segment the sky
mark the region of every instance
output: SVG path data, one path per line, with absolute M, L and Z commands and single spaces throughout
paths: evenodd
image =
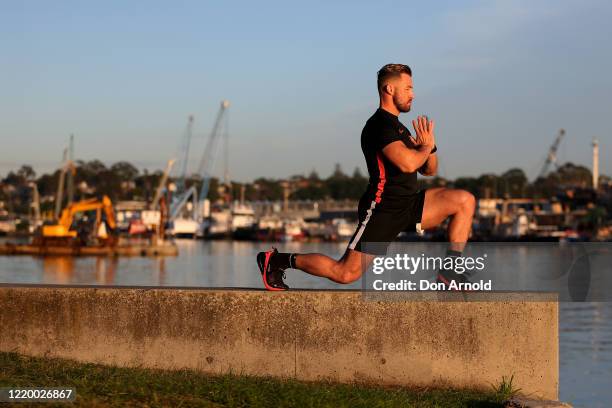
M 559 163 L 569 161 L 591 167 L 593 137 L 600 142 L 600 174 L 610 174 L 612 94 L 612 24 L 612 3 L 604 0 L 514 0 L 413 2 L 310 1 L 306 2 L 110 1 L 103 2 L 0 0 L 0 177 L 28 163 L 40 174 L 58 168 L 71 133 L 75 135 L 75 158 L 85 160 L 99 159 L 108 165 L 123 160 L 150 171 L 164 168 L 168 159 L 177 157 L 189 114 L 195 117 L 189 170 L 196 171 L 221 101 L 229 99 L 229 169 L 232 180 L 251 181 L 258 177 L 282 178 L 315 170 L 322 176 L 330 175 L 336 162 L 349 174 L 357 167 L 367 173 L 359 141 L 364 123 L 377 107 L 376 73 L 385 63 L 405 63 L 413 69 L 415 98 L 411 111 L 399 117 L 408 127 L 416 114 L 426 114 L 435 120 L 440 175 L 447 178 L 503 172 L 514 167 L 522 168 L 531 180 L 537 175 L 560 128 L 567 130 L 558 152 Z M 212 175 L 221 175 L 223 163 L 220 152 Z

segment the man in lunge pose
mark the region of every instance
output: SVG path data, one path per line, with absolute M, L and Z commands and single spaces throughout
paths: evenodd
M 400 113 L 410 111 L 414 95 L 411 69 L 407 65 L 397 64 L 387 64 L 378 71 L 377 81 L 380 104 L 377 110 L 366 123 L 361 135 L 361 144 L 369 175 L 369 186 L 358 203 L 359 224 L 343 256 L 338 260 L 316 253 L 299 254 L 293 253 L 280 253 L 275 249 L 257 254 L 257 261 L 265 287 L 269 290 L 284 290 L 289 289 L 283 280 L 287 268 L 299 269 L 309 274 L 327 278 L 338 283 L 352 283 L 361 277 L 364 265 L 369 265 L 379 252 L 368 247 L 367 243 L 391 243 L 401 231 L 411 230 L 421 234 L 425 230 L 439 225 L 448 217 L 452 217 L 448 229 L 449 245 L 446 256 L 460 256 L 469 237 L 475 206 L 475 197 L 467 191 L 442 187 L 417 190 L 417 172 L 429 177 L 436 174 L 438 165 L 434 135 L 435 122 L 421 115 L 411 122 L 417 137 L 412 136 L 407 128 L 397 119 Z M 466 278 L 450 269 L 440 269 L 436 280 L 448 285 L 452 280 L 463 282 Z

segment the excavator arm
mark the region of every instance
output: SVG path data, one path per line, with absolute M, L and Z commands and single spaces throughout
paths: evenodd
M 103 209 L 105 213 L 107 222 L 109 226 L 112 230 L 115 230 L 117 226 L 114 212 L 111 200 L 108 196 L 103 196 L 102 203 Z
M 116 221 L 111 201 L 108 196 L 103 196 L 102 201 L 95 198 L 84 200 L 70 205 L 63 210 L 60 218 L 58 224 L 43 226 L 43 237 L 77 237 L 77 232 L 70 230 L 75 214 L 88 211 L 97 210 L 103 210 L 105 213 L 109 227 L 114 230 L 116 227 Z

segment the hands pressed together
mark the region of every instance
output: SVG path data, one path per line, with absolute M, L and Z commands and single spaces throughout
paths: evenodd
M 435 124 L 433 120 L 429 120 L 427 116 L 417 116 L 416 120 L 412 120 L 412 124 L 416 134 L 416 138 L 413 138 L 415 143 L 420 146 L 427 146 L 430 150 L 434 148 L 435 144 L 435 140 L 434 131 Z

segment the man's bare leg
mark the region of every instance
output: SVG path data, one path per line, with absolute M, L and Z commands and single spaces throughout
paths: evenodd
M 459 252 L 462 252 L 468 240 L 472 224 L 476 201 L 473 195 L 467 191 L 458 189 L 450 189 L 440 187 L 426 190 L 421 226 L 424 229 L 429 229 L 441 224 L 448 216 L 452 217 L 448 227 L 449 249 Z
M 428 229 L 437 226 L 450 216 L 452 217 L 448 232 L 451 250 L 454 256 L 459 256 L 463 250 L 469 237 L 475 206 L 475 197 L 468 191 L 442 188 L 426 189 L 421 228 Z M 353 282 L 359 279 L 367 267 L 376 256 L 348 249 L 339 261 L 325 255 L 316 253 L 304 254 L 290 254 L 286 253 L 275 255 L 282 258 L 271 268 L 270 279 L 286 289 L 287 287 L 282 282 L 280 276 L 287 267 L 298 269 L 315 276 L 324 277 L 336 282 L 345 284 Z M 260 267 L 265 282 L 267 277 L 264 264 L 264 257 L 266 253 L 261 252 L 258 256 Z
M 363 270 L 371 263 L 375 256 L 350 249 L 347 249 L 341 259 L 337 261 L 325 255 L 316 253 L 304 254 L 297 254 L 295 261 L 296 268 L 315 276 L 324 277 L 338 283 L 350 283 L 356 281 L 361 277 Z
M 265 287 L 269 290 L 286 290 L 290 288 L 284 282 L 285 275 L 284 271 L 288 268 L 299 269 L 314 276 L 325 277 L 335 282 L 347 284 L 358 280 L 361 276 L 363 272 L 376 256 L 349 249 L 348 248 L 340 260 L 337 261 L 325 255 L 316 253 L 307 254 L 285 253 L 279 253 L 274 247 L 272 250 L 258 253 L 256 258 L 258 266 L 260 270 Z
M 452 216 L 448 231 L 450 244 L 449 249 L 458 252 L 462 252 L 469 237 L 475 206 L 475 199 L 472 194 L 464 190 L 441 188 L 434 188 L 426 190 L 421 226 L 425 229 L 434 227 L 442 223 L 447 217 Z M 325 277 L 337 283 L 350 283 L 358 279 L 362 275 L 363 269 L 371 263 L 375 256 L 348 249 L 343 257 L 337 261 L 323 254 L 297 254 L 295 264 L 296 268 L 315 276 Z
M 426 190 L 424 206 L 421 223 L 421 228 L 426 229 L 431 228 L 440 224 L 448 217 L 452 217 L 448 229 L 449 245 L 446 252 L 446 257 L 451 257 L 455 258 L 461 256 L 469 237 L 476 203 L 474 196 L 470 193 L 464 190 L 441 188 L 434 188 Z M 436 282 L 451 285 L 452 282 L 469 282 L 468 275 L 461 272 L 455 272 L 453 264 L 442 266 L 438 271 Z

